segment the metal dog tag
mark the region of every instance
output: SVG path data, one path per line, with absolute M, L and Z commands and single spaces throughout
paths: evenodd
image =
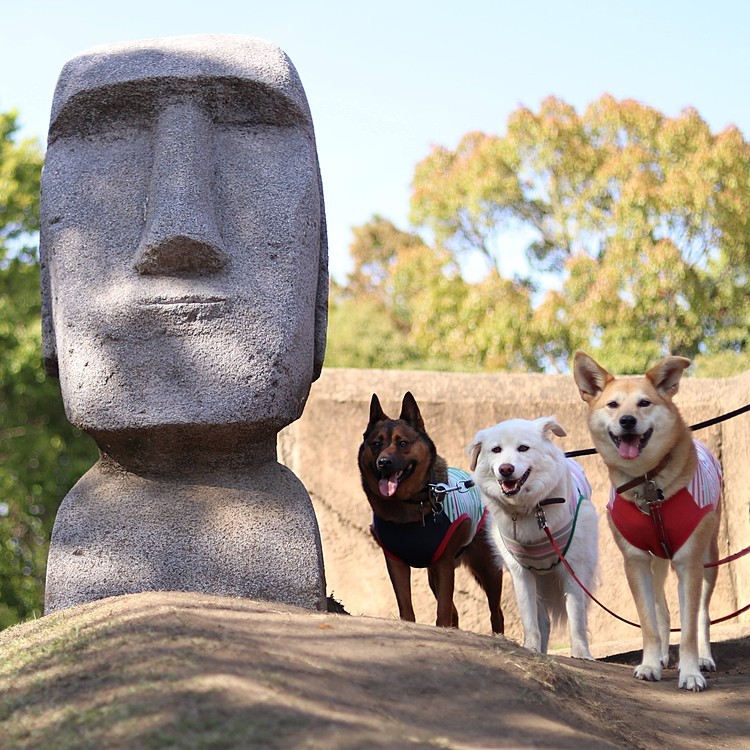
M 662 501 L 664 498 L 662 490 L 658 488 L 653 480 L 647 480 L 645 484 L 645 500 L 649 505 L 656 502 Z

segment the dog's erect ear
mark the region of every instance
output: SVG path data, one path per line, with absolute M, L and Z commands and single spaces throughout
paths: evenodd
M 585 402 L 589 403 L 598 397 L 608 383 L 615 379 L 613 376 L 596 362 L 593 358 L 581 351 L 577 351 L 574 356 L 574 365 L 573 369 L 574 379 L 578 387 L 581 397 Z
M 475 471 L 478 460 L 478 458 L 481 452 L 482 444 L 479 434 L 474 438 L 474 440 L 471 445 L 467 448 L 467 452 L 470 456 L 470 471 Z
M 364 434 L 365 436 L 375 424 L 380 421 L 387 420 L 387 416 L 383 411 L 378 398 L 376 394 L 373 394 L 371 400 L 369 422 Z
M 404 421 L 415 429 L 421 432 L 425 432 L 424 422 L 421 413 L 414 397 L 411 392 L 406 392 L 403 398 L 401 413 L 399 418 Z
M 565 430 L 556 420 L 554 416 L 550 417 L 544 417 L 537 420 L 537 423 L 540 424 L 542 435 L 545 436 L 548 431 L 559 437 L 565 437 L 567 434 Z
M 687 358 L 678 356 L 668 356 L 659 362 L 646 373 L 646 376 L 654 386 L 659 394 L 666 398 L 672 398 L 678 391 L 679 387 L 679 383 L 684 371 L 692 362 Z

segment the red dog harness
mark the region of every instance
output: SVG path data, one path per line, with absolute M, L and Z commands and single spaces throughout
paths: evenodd
M 689 484 L 667 499 L 659 502 L 661 519 L 663 524 L 661 533 L 657 528 L 654 518 L 633 502 L 627 500 L 612 489 L 607 509 L 615 526 L 629 543 L 638 548 L 665 559 L 669 558 L 662 546 L 662 533 L 673 556 L 678 551 L 695 529 L 704 516 L 718 507 L 720 498 L 722 477 L 721 466 L 702 442 L 694 441 L 698 457 L 698 467 Z

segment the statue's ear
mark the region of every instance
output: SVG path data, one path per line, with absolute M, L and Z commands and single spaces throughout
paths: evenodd
M 46 374 L 53 377 L 59 377 L 59 369 L 52 306 L 52 299 L 48 265 L 45 261 L 40 264 L 41 284 L 42 342 L 43 363 Z M 40 246 L 40 256 L 42 251 Z
M 320 247 L 318 263 L 318 275 L 315 305 L 314 351 L 314 364 L 312 377 L 313 381 L 317 380 L 321 373 L 325 355 L 327 335 L 329 281 L 328 256 L 328 246 L 325 209 L 323 198 L 322 180 L 318 166 L 318 181 L 320 197 Z

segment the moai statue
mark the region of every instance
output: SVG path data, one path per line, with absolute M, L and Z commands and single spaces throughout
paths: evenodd
M 62 70 L 53 100 L 41 202 L 41 246 L 44 354 L 47 372 L 59 376 L 67 417 L 98 444 L 102 457 L 63 500 L 55 522 L 48 561 L 45 611 L 50 612 L 107 596 L 151 590 L 183 590 L 270 600 L 325 610 L 325 584 L 319 530 L 308 492 L 294 474 L 276 461 L 276 433 L 301 415 L 312 382 L 320 375 L 325 346 L 328 280 L 325 214 L 311 113 L 295 68 L 278 46 L 252 37 L 223 35 L 157 39 L 95 48 L 69 61 Z

